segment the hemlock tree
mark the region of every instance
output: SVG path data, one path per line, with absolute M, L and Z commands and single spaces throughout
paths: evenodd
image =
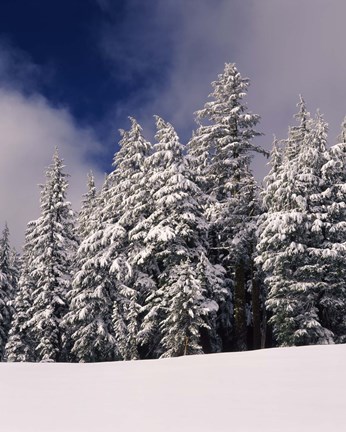
M 0 242 L 0 361 L 4 360 L 5 356 L 5 349 L 10 329 L 13 312 L 13 307 L 12 302 L 17 290 L 17 280 L 18 276 L 17 271 L 13 266 L 11 262 L 11 253 L 9 241 L 9 231 L 6 223 Z
M 151 192 L 152 198 L 151 203 L 152 211 L 149 217 L 137 228 L 143 237 L 143 249 L 139 255 L 156 283 L 156 287 L 148 293 L 143 310 L 145 314 L 140 335 L 141 343 L 146 345 L 149 353 L 155 356 L 166 356 L 202 352 L 201 333 L 203 329 L 208 329 L 214 336 L 215 318 L 219 303 L 223 302 L 226 293 L 219 276 L 223 270 L 220 266 L 214 267 L 208 262 L 210 272 L 214 274 L 214 286 L 209 284 L 212 278 L 199 272 L 193 277 L 202 256 L 206 257 L 206 239 L 208 226 L 204 217 L 201 204 L 203 195 L 197 185 L 184 155 L 184 150 L 172 125 L 156 116 L 157 131 L 153 154 L 147 159 L 148 171 L 147 187 Z M 214 340 L 212 349 L 217 351 L 218 342 Z
M 66 190 L 68 186 L 66 175 L 63 171 L 63 162 L 55 150 L 52 163 L 46 173 L 46 184 L 42 187 L 41 196 L 41 216 L 35 223 L 33 230 L 30 234 L 30 241 L 32 246 L 29 273 L 32 282 L 31 305 L 27 313 L 29 318 L 28 327 L 34 345 L 35 361 L 60 361 L 66 359 L 66 353 L 62 352 L 63 342 L 63 335 L 59 324 L 67 309 L 66 297 L 71 285 L 71 277 L 74 255 L 77 245 L 73 214 L 70 203 L 66 201 Z
M 279 153 L 274 149 L 274 157 L 272 169 L 269 176 L 267 189 L 263 196 L 267 211 L 261 220 L 257 262 L 261 265 L 266 275 L 265 281 L 268 286 L 267 308 L 272 315 L 269 322 L 273 325 L 274 334 L 280 345 L 300 345 L 333 342 L 333 333 L 322 325 L 319 317 L 321 296 L 326 288 L 325 269 L 322 263 L 325 252 L 323 227 L 327 225 L 323 195 L 326 186 L 323 178 L 322 171 L 326 161 L 326 149 L 327 127 L 320 115 L 313 121 L 306 109 L 303 99 L 301 99 L 297 116 L 299 125 L 290 129 L 288 139 L 283 142 L 283 153 Z
M 259 121 L 259 116 L 248 111 L 247 107 L 243 100 L 248 90 L 249 80 L 241 77 L 234 64 L 226 64 L 224 71 L 212 85 L 214 90 L 210 96 L 213 100 L 206 103 L 204 108 L 196 113 L 197 121 L 207 119 L 207 124 L 200 126 L 193 136 L 189 144 L 189 157 L 191 165 L 197 176 L 197 181 L 208 197 L 206 212 L 210 225 L 209 239 L 210 243 L 210 254 L 213 258 L 213 262 L 221 264 L 227 269 L 227 280 L 230 299 L 233 295 L 233 306 L 229 303 L 221 307 L 221 330 L 225 349 L 230 349 L 230 328 L 232 319 L 234 324 L 234 345 L 239 349 L 246 349 L 247 344 L 246 337 L 246 287 L 251 265 L 254 236 L 254 219 L 256 208 L 257 187 L 250 169 L 251 152 L 265 153 L 261 148 L 252 143 L 253 138 L 260 135 L 254 128 Z

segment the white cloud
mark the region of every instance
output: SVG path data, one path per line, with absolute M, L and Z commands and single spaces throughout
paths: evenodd
M 236 62 L 240 72 L 251 79 L 248 101 L 249 108 L 263 117 L 259 128 L 267 135 L 260 141 L 269 150 L 274 132 L 279 137 L 285 137 L 289 125 L 292 124 L 299 93 L 304 95 L 310 112 L 320 108 L 330 126 L 330 143 L 334 142 L 338 134 L 341 121 L 346 113 L 346 58 L 344 54 L 344 38 L 343 31 L 346 12 L 346 2 L 342 0 L 231 0 L 167 0 L 153 3 L 151 22 L 157 25 L 153 28 L 146 27 L 145 21 L 136 22 L 138 30 L 131 49 L 132 53 L 140 51 L 142 33 L 155 32 L 158 42 L 161 34 L 171 44 L 157 43 L 155 47 L 158 52 L 146 57 L 139 54 L 141 61 L 146 60 L 150 66 L 156 57 L 161 58 L 163 52 L 170 62 L 168 74 L 164 76 L 164 84 L 151 86 L 136 93 L 121 110 L 136 117 L 150 133 L 153 128 L 152 114 L 159 114 L 173 123 L 185 140 L 194 126 L 192 113 L 203 106 L 211 89 L 210 84 L 222 70 L 225 62 Z M 264 158 L 255 160 L 255 171 L 260 178 L 266 171 Z M 130 13 L 122 27 L 132 29 L 132 18 Z M 127 4 L 136 7 L 138 0 L 128 0 Z M 114 59 L 118 68 L 120 59 L 115 55 Z M 138 103 L 146 99 L 146 104 Z
M 110 14 L 101 30 L 101 46 L 107 60 L 113 67 L 112 75 L 130 88 L 129 83 L 134 82 L 134 91 L 125 103 L 115 104 L 114 110 L 104 122 L 110 131 L 114 126 L 126 128 L 128 124 L 124 119 L 128 115 L 135 115 L 151 138 L 154 126 L 153 115 L 158 114 L 174 124 L 184 140 L 188 139 L 194 126 L 193 112 L 203 106 L 211 89 L 210 84 L 222 70 L 225 62 L 236 62 L 240 72 L 251 79 L 248 101 L 249 108 L 263 117 L 259 128 L 267 134 L 262 140 L 264 147 L 270 148 L 273 133 L 284 138 L 296 108 L 299 93 L 303 94 L 312 113 L 319 107 L 331 125 L 330 142 L 334 143 L 342 119 L 346 113 L 346 62 L 343 32 L 346 4 L 344 0 L 175 0 L 155 1 L 145 4 L 139 0 L 127 0 L 122 22 L 113 27 L 111 23 L 116 4 L 108 0 L 96 0 L 104 12 Z M 0 41 L 0 224 L 7 218 L 17 245 L 22 238 L 27 220 L 37 216 L 39 193 L 36 184 L 44 180 L 43 173 L 50 160 L 54 147 L 58 145 L 71 175 L 71 200 L 77 203 L 84 190 L 85 175 L 91 165 L 90 154 L 97 149 L 103 151 L 92 131 L 79 126 L 67 110 L 55 107 L 40 95 L 36 83 L 46 75 L 23 53 L 17 51 Z M 255 171 L 260 178 L 264 173 L 266 160 L 255 159 Z M 148 80 L 149 73 L 154 75 L 156 80 Z M 94 167 L 98 177 L 103 175 Z
M 70 180 L 69 198 L 77 209 L 81 198 L 86 188 L 86 175 L 89 169 L 93 169 L 97 177 L 101 180 L 103 175 L 90 161 L 90 154 L 102 150 L 91 130 L 79 127 L 66 109 L 56 108 L 50 105 L 48 101 L 39 95 L 25 96 L 19 91 L 0 88 L 0 223 L 8 222 L 10 228 L 12 241 L 17 247 L 21 246 L 26 225 L 29 220 L 39 216 L 39 199 L 40 195 L 38 185 L 45 181 L 45 168 L 50 164 L 54 148 L 58 146 L 60 155 L 64 158 L 67 172 L 71 175 Z

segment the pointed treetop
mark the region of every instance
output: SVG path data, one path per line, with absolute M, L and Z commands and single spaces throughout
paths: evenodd
M 338 140 L 341 143 L 346 143 L 346 116 L 345 116 L 341 125 L 341 134 L 339 135 Z
M 92 170 L 90 170 L 87 177 L 88 179 L 88 183 L 87 183 L 89 191 L 90 190 L 91 190 L 95 188 L 95 180 L 94 175 Z
M 288 138 L 286 141 L 285 156 L 289 162 L 296 158 L 299 154 L 304 141 L 311 128 L 312 120 L 310 114 L 307 110 L 305 101 L 301 95 L 299 95 L 299 101 L 297 105 L 299 111 L 294 116 L 298 123 L 298 125 L 293 126 L 289 127 Z
M 53 162 L 54 163 L 58 161 L 60 161 L 59 151 L 58 146 L 55 146 L 55 147 L 52 160 Z
M 0 250 L 0 269 L 1 271 L 5 271 L 8 269 L 9 265 L 9 258 L 10 258 L 9 254 L 10 250 L 9 239 L 9 229 L 6 221 L 5 224 L 0 242 L 1 249 Z
M 307 125 L 307 123 L 310 117 L 310 113 L 307 110 L 305 101 L 301 94 L 299 96 L 299 101 L 296 105 L 299 109 L 298 113 L 293 116 L 300 122 L 300 126 L 303 130 L 307 131 L 308 130 Z
M 137 131 L 142 132 L 142 127 L 140 126 L 138 122 L 134 117 L 130 116 L 128 117 L 131 123 L 131 129 L 134 130 L 139 130 Z
M 163 120 L 163 118 L 157 115 L 154 115 L 154 117 L 157 129 L 161 129 L 166 128 L 172 126 L 167 122 Z
M 282 163 L 282 150 L 280 147 L 281 142 L 279 141 L 275 135 L 274 135 L 272 148 L 270 161 L 268 163 L 272 168 L 272 169 L 276 171 L 281 165 Z
M 156 150 L 156 155 L 153 155 L 153 159 L 162 158 L 167 162 L 171 163 L 171 162 L 179 160 L 183 153 L 183 147 L 175 130 L 172 124 L 163 120 L 160 116 L 155 115 L 154 117 L 156 122 L 157 131 L 155 135 L 156 142 L 154 146 Z M 159 152 L 165 152 L 165 155 L 161 154 L 161 157 Z
M 157 115 L 154 115 L 155 123 L 156 123 L 157 133 L 156 132 L 155 137 L 159 142 L 164 136 L 165 138 L 168 132 L 169 136 L 170 134 L 174 135 L 174 137 L 178 139 L 178 137 L 174 128 L 170 123 L 165 121 L 164 119 Z

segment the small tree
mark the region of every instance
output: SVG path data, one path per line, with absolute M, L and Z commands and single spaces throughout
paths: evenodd
M 2 237 L 0 241 L 0 360 L 4 360 L 5 356 L 5 349 L 10 329 L 13 312 L 13 306 L 12 302 L 16 293 L 18 280 L 18 269 L 16 269 L 11 261 L 12 256 L 9 241 L 9 230 L 7 224 L 6 224 L 2 234 Z
M 31 271 L 32 267 L 31 262 L 33 258 L 32 251 L 36 238 L 32 236 L 35 229 L 36 221 L 29 222 L 26 232 L 25 242 L 21 259 L 21 266 L 20 277 L 18 283 L 18 289 L 13 302 L 13 315 L 9 337 L 6 347 L 6 359 L 11 362 L 24 362 L 35 361 L 36 356 L 35 351 L 35 344 L 31 337 L 29 324 L 30 318 L 28 313 L 32 305 L 32 294 L 34 287 Z

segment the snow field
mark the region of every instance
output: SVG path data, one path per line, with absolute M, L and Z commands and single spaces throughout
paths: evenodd
M 0 432 L 192 432 L 300 432 L 345 431 L 346 381 L 345 363 L 346 355 L 346 344 L 295 348 L 278 348 L 251 352 L 190 356 L 170 359 L 108 363 L 83 364 L 25 363 L 0 363 L 1 409 Z

